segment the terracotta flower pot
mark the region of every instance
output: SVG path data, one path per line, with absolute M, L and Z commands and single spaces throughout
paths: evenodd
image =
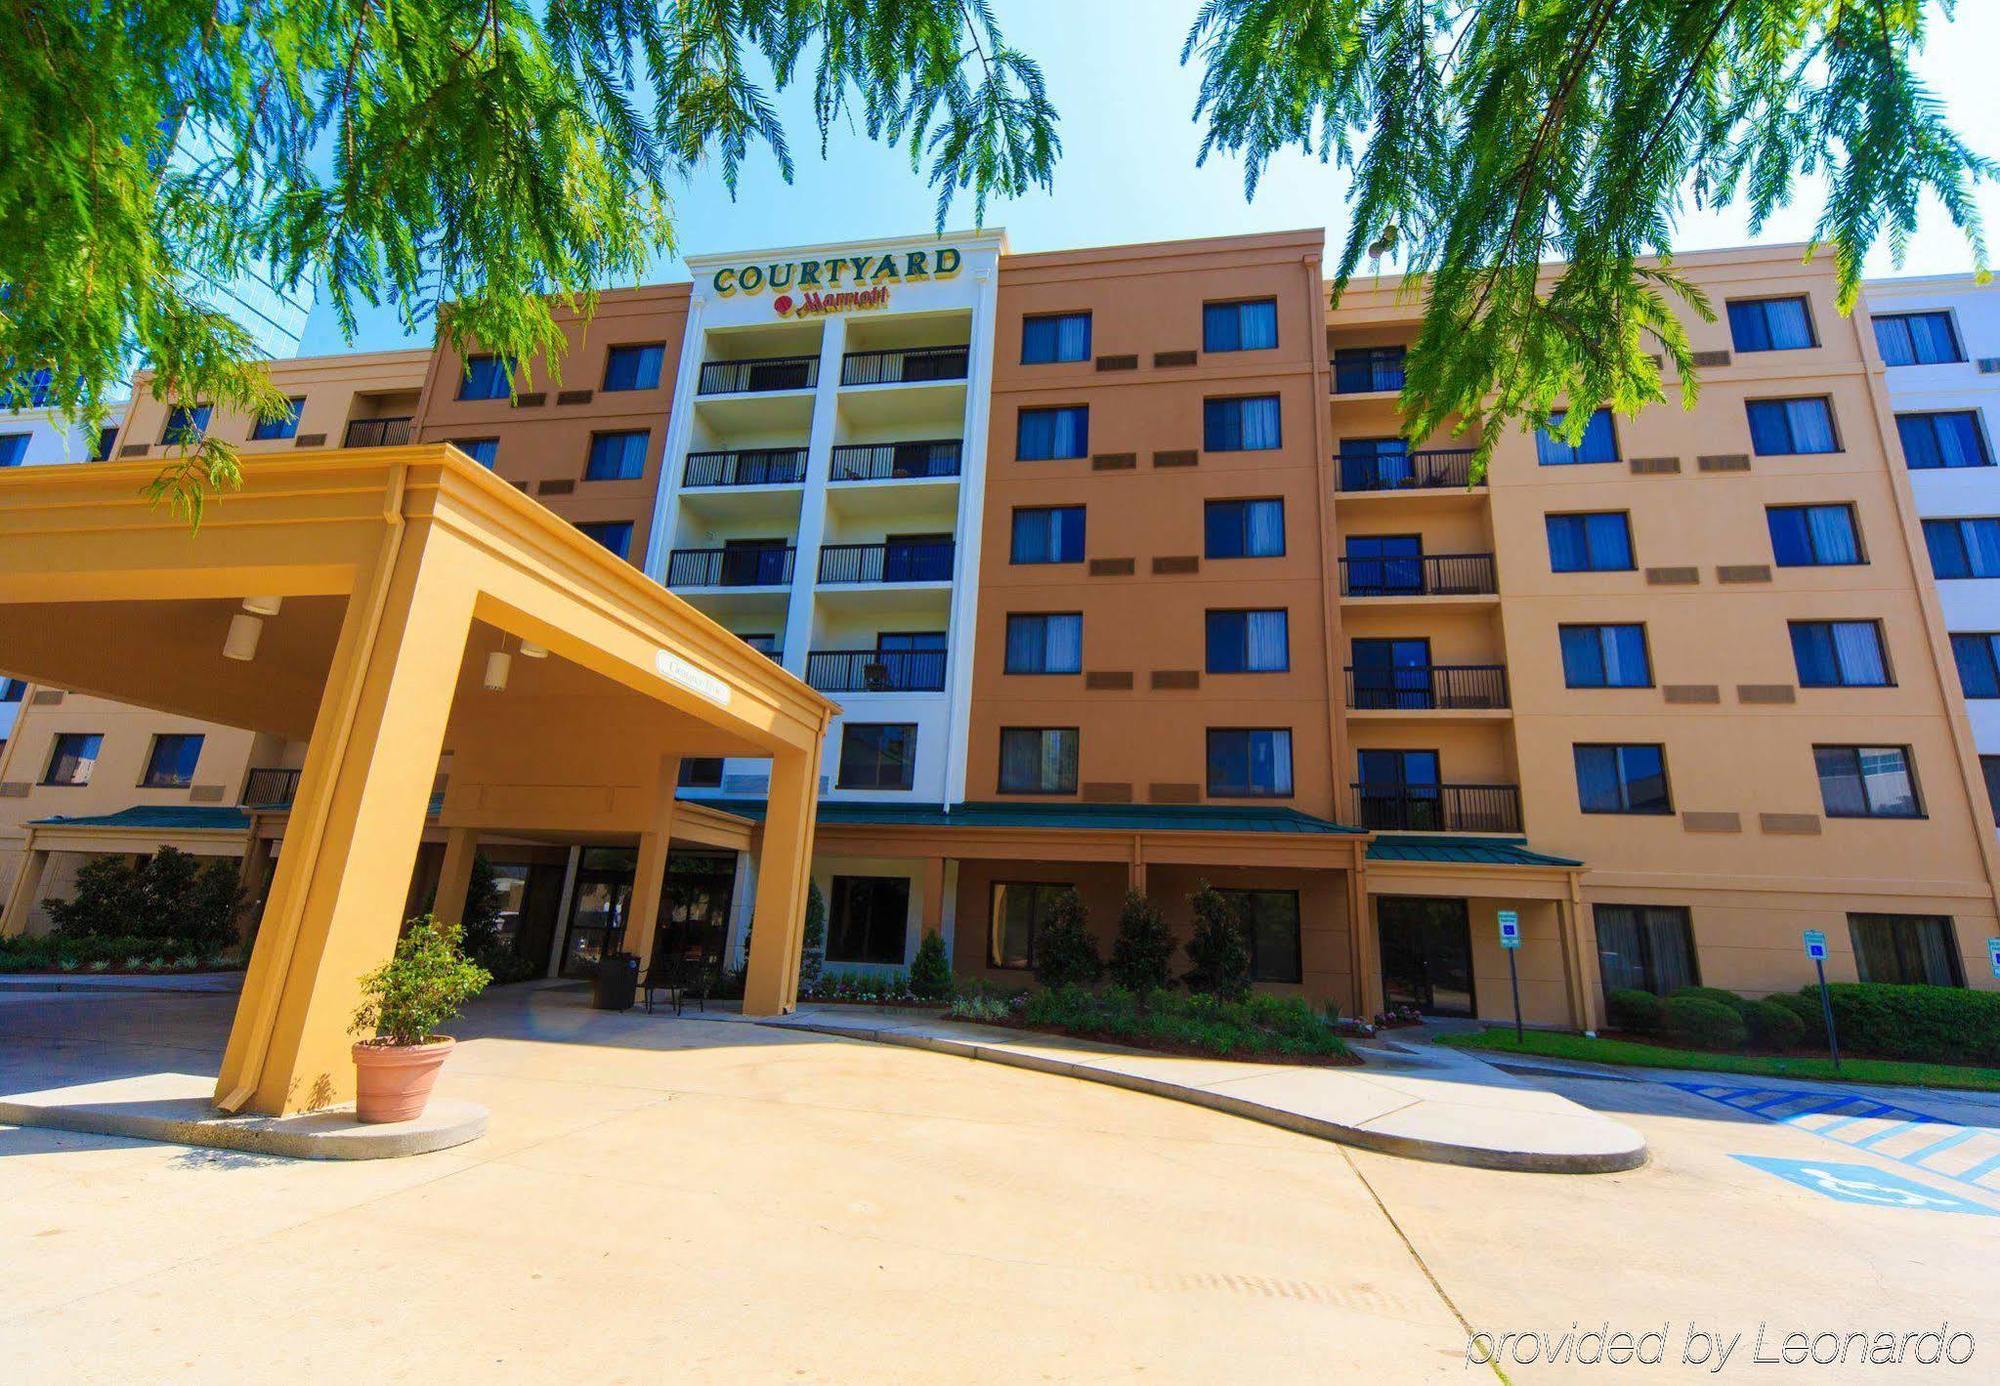
M 400 1046 L 363 1042 L 354 1044 L 352 1050 L 357 1069 L 356 1119 L 369 1124 L 412 1120 L 424 1112 L 441 1067 L 455 1045 L 455 1039 L 444 1037 L 422 1045 Z

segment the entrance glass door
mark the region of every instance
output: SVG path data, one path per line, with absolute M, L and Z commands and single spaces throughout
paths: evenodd
M 1467 907 L 1463 899 L 1407 897 L 1379 897 L 1377 904 L 1384 997 L 1390 1006 L 1412 1005 L 1425 1015 L 1470 1017 L 1476 1014 Z
M 617 949 L 624 933 L 636 866 L 636 850 L 616 848 L 585 848 L 580 861 L 567 928 L 560 973 L 563 977 L 592 978 L 605 953 Z
M 670 852 L 655 943 L 655 957 L 697 962 L 711 972 L 723 963 L 735 873 L 735 857 L 714 854 Z

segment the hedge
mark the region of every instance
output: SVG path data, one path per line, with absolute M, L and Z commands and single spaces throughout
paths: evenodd
M 1665 1017 L 1668 1034 L 1690 1047 L 1718 1050 L 1733 1050 L 1743 1047 L 1747 1037 L 1747 1028 L 1737 1007 L 1704 996 L 1676 994 L 1665 1002 Z
M 1828 988 L 1841 1050 L 1892 1058 L 1947 1063 L 2000 1065 L 2000 993 L 1952 987 L 1871 983 L 1834 983 Z M 1803 988 L 1799 996 L 1818 1012 L 1818 987 Z M 1823 1042 L 1823 1028 L 1816 1020 L 1807 1032 Z

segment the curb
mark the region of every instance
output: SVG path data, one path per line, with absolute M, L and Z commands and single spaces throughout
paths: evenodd
M 363 1125 L 354 1121 L 351 1105 L 284 1117 L 233 1117 L 216 1111 L 204 1101 L 188 1099 L 128 1104 L 163 1109 L 155 1111 L 108 1111 L 99 1106 L 53 1102 L 39 1103 L 0 1097 L 0 1123 L 300 1159 L 331 1160 L 373 1160 L 425 1154 L 465 1144 L 486 1134 L 489 1115 L 485 1107 L 464 1101 L 433 1101 L 422 1116 L 410 1122 Z

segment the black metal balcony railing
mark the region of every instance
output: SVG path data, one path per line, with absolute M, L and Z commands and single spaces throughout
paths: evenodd
M 807 454 L 804 448 L 690 452 L 687 456 L 683 479 L 684 487 L 725 487 L 800 483 L 804 478 Z
M 1405 348 L 1398 346 L 1369 348 L 1349 348 L 1336 351 L 1333 361 L 1332 392 L 1338 394 L 1401 391 L 1405 382 Z
M 254 767 L 249 770 L 240 800 L 241 805 L 252 807 L 285 807 L 292 804 L 296 796 L 302 771 L 296 768 Z
M 1347 670 L 1347 707 L 1358 710 L 1463 710 L 1502 709 L 1510 706 L 1505 666 L 1441 666 L 1390 668 L 1349 666 Z
M 344 437 L 344 446 L 351 448 L 406 445 L 412 440 L 412 417 L 405 416 L 348 421 Z
M 819 691 L 836 693 L 873 692 L 939 692 L 945 688 L 946 651 L 942 650 L 810 651 L 807 661 L 806 682 Z
M 1341 594 L 1352 597 L 1488 595 L 1498 592 L 1493 554 L 1467 554 L 1374 558 L 1344 558 L 1340 559 Z
M 848 583 L 902 583 L 951 581 L 955 544 L 946 540 L 936 541 L 829 545 L 821 547 L 818 581 L 823 584 Z
M 676 549 L 670 552 L 666 585 L 670 588 L 699 587 L 772 587 L 789 585 L 792 580 L 796 550 L 792 548 L 757 548 Z
M 1342 491 L 1378 491 L 1443 488 L 1464 488 L 1471 485 L 1472 449 L 1448 449 L 1367 455 L 1345 454 L 1339 457 L 1339 486 Z
M 1523 831 L 1519 789 L 1512 785 L 1373 785 L 1357 783 L 1353 787 L 1363 828 L 1392 831 L 1503 832 Z
M 698 379 L 698 394 L 749 393 L 811 389 L 817 384 L 818 356 L 788 356 L 726 361 L 703 362 Z
M 843 359 L 841 384 L 845 386 L 963 380 L 968 374 L 969 348 L 959 345 L 847 353 Z
M 843 445 L 832 448 L 830 478 L 834 483 L 891 479 L 955 477 L 961 472 L 962 441 L 950 439 L 871 445 Z

